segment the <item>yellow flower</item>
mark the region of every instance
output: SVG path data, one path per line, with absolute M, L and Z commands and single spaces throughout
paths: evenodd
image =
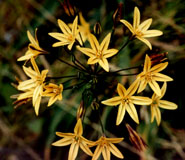
M 104 160 L 110 160 L 111 158 L 111 154 L 109 153 L 111 153 L 117 157 L 121 159 L 123 159 L 124 158 L 122 154 L 118 149 L 113 143 L 118 143 L 122 141 L 124 139 L 122 138 L 107 138 L 104 136 L 103 136 L 99 138 L 100 139 L 96 141 L 94 145 L 98 145 L 97 146 L 93 155 L 92 160 L 97 160 L 99 157 L 101 153 L 102 153 Z
M 36 63 L 34 59 L 32 58 L 31 57 L 31 62 L 34 69 L 34 71 L 31 67 L 27 67 L 23 66 L 23 69 L 27 76 L 31 78 L 31 79 L 20 82 L 17 88 L 17 89 L 25 92 L 25 93 L 19 96 L 18 99 L 18 100 L 21 99 L 31 97 L 32 94 L 32 100 L 33 106 L 35 109 L 36 115 L 38 115 L 39 111 L 40 104 L 43 90 L 45 78 L 46 78 L 46 74 L 48 73 L 48 70 L 43 70 L 40 74 L 40 72 Z
M 77 26 L 78 20 L 78 16 L 76 16 L 75 20 L 73 22 L 72 29 L 69 29 L 71 28 L 62 21 L 63 20 L 58 19 L 58 24 L 60 28 L 63 33 L 59 33 L 55 32 L 53 33 L 49 33 L 49 35 L 53 37 L 58 40 L 60 41 L 55 43 L 54 42 L 53 47 L 56 47 L 61 46 L 68 45 L 68 49 L 71 50 L 74 43 L 76 39 L 79 32 L 79 30 L 77 28 L 78 24 Z
M 110 99 L 101 102 L 103 103 L 103 104 L 111 106 L 115 106 L 119 105 L 118 112 L 117 116 L 116 125 L 119 125 L 122 121 L 124 117 L 125 113 L 125 111 L 127 111 L 133 120 L 137 123 L 139 123 L 138 115 L 135 107 L 134 104 L 141 105 L 147 105 L 151 104 L 151 99 L 147 97 L 135 96 L 132 95 L 136 92 L 138 86 L 138 82 L 136 80 L 126 91 L 125 87 L 121 84 L 119 83 L 118 82 L 117 89 L 119 96 L 114 97 Z
M 162 63 L 155 65 L 152 68 L 150 56 L 146 55 L 145 60 L 143 72 L 140 73 L 137 77 L 137 79 L 140 85 L 139 86 L 138 93 L 142 92 L 145 89 L 147 84 L 149 84 L 149 85 L 154 92 L 159 96 L 161 95 L 161 91 L 159 86 L 157 82 L 156 81 L 166 82 L 167 81 L 172 81 L 173 79 L 168 76 L 167 76 L 163 74 L 157 72 L 159 72 L 166 68 L 168 64 L 168 62 Z
M 164 95 L 166 91 L 167 85 L 165 81 L 161 89 L 161 96 L 159 96 L 154 93 L 152 97 L 151 110 L 151 122 L 155 121 L 154 120 L 155 117 L 158 125 L 159 125 L 161 121 L 161 113 L 159 108 L 167 109 L 172 110 L 173 110 L 177 108 L 177 105 L 176 104 L 165 100 L 161 100 L 161 99 Z
M 87 39 L 90 33 L 90 27 L 89 23 L 87 23 L 82 15 L 81 11 L 79 14 L 79 18 L 81 25 L 78 25 L 79 29 L 83 42 L 85 42 Z
M 77 47 L 81 52 L 90 57 L 87 62 L 88 64 L 92 64 L 99 63 L 99 64 L 105 71 L 109 72 L 109 65 L 107 59 L 107 58 L 111 57 L 117 53 L 119 51 L 116 49 L 108 49 L 108 46 L 110 42 L 111 34 L 109 33 L 99 45 L 99 43 L 94 35 L 92 34 L 89 35 L 89 40 L 91 47 L 92 48 L 87 48 Z
M 42 95 L 45 96 L 49 96 L 50 98 L 48 104 L 48 106 L 51 106 L 54 102 L 58 100 L 62 100 L 62 96 L 63 86 L 61 83 L 59 86 L 55 84 L 51 83 L 48 83 L 50 84 L 44 86 L 45 91 L 44 91 Z
M 25 55 L 19 58 L 18 57 L 18 61 L 30 60 L 31 58 L 35 58 L 40 54 L 48 53 L 40 47 L 39 44 L 37 37 L 37 28 L 35 31 L 35 40 L 29 31 L 27 31 L 27 34 L 28 38 L 30 41 L 31 42 L 28 47 L 28 50 L 25 54 Z
M 75 157 L 76 159 L 78 153 L 79 147 L 87 154 L 91 156 L 93 155 L 93 154 L 89 148 L 88 145 L 92 145 L 95 143 L 86 139 L 82 136 L 83 132 L 83 129 L 81 119 L 78 119 L 78 120 L 74 129 L 74 133 L 68 133 L 56 132 L 56 136 L 57 135 L 60 137 L 64 137 L 64 138 L 53 143 L 51 144 L 54 146 L 66 146 L 71 144 L 69 151 L 68 160 L 75 160 Z
M 150 37 L 154 37 L 159 36 L 163 34 L 164 33 L 158 30 L 148 30 L 148 29 L 150 26 L 152 22 L 152 18 L 151 18 L 147 20 L 146 20 L 140 24 L 140 12 L 138 8 L 136 7 L 134 8 L 134 12 L 133 27 L 128 21 L 124 20 L 120 20 L 124 25 L 128 27 L 128 29 L 132 32 L 133 36 L 134 36 L 138 39 L 145 43 L 151 50 L 152 48 L 151 44 L 146 38 Z

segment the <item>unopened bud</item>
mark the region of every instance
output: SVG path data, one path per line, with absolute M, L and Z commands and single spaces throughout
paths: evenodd
M 99 106 L 99 105 L 100 104 L 95 101 L 94 100 L 91 104 L 92 109 L 94 110 L 98 110 Z
M 75 16 L 75 7 L 68 1 L 70 0 L 64 0 L 64 2 L 62 4 L 63 7 L 65 12 L 68 16 Z
M 114 27 L 116 27 L 120 21 L 122 17 L 122 15 L 123 3 L 119 3 L 119 4 L 112 17 L 114 25 Z
M 128 124 L 126 124 L 127 129 L 129 133 L 129 139 L 135 148 L 140 151 L 144 151 L 147 145 L 146 144 L 144 141 L 134 129 Z
M 100 35 L 102 30 L 101 27 L 100 23 L 98 21 L 94 26 L 94 33 L 97 37 L 98 36 Z
M 150 55 L 149 57 L 150 57 L 152 64 L 150 65 L 155 65 L 160 63 L 166 60 L 167 59 L 166 56 L 168 53 L 169 52 L 163 52 L 165 53 L 155 54 L 155 53 Z
M 84 102 L 82 100 L 80 104 L 80 105 L 77 110 L 77 116 L 76 114 L 77 120 L 77 122 L 79 118 L 82 118 L 85 112 Z

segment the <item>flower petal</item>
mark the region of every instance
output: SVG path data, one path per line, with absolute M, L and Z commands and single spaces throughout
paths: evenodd
M 148 19 L 141 23 L 138 28 L 140 29 L 143 34 L 145 34 L 145 33 L 148 29 L 150 26 L 152 22 L 152 18 Z
M 100 145 L 98 145 L 95 150 L 93 155 L 92 160 L 97 160 L 99 157 L 103 149 L 104 148 Z
M 129 99 L 131 99 L 132 103 L 139 105 L 148 105 L 152 103 L 152 100 L 150 98 L 146 97 L 137 96 L 133 96 Z
M 117 96 L 103 101 L 100 103 L 110 106 L 116 106 L 120 104 L 122 99 L 120 96 Z
M 138 80 L 135 80 L 130 86 L 127 90 L 125 94 L 126 95 L 131 96 L 135 93 L 138 88 L 139 82 L 138 84 Z
M 93 156 L 93 153 L 92 152 L 87 145 L 87 144 L 82 141 L 81 140 L 80 147 L 87 155 L 92 156 Z
M 70 147 L 69 151 L 68 160 L 75 160 L 77 156 L 79 148 L 79 144 L 75 142 L 73 142 Z
M 104 58 L 108 58 L 113 56 L 114 55 L 118 53 L 118 50 L 116 49 L 109 49 L 107 50 L 102 53 Z
M 150 42 L 146 39 L 140 36 L 137 36 L 136 34 L 136 38 L 145 43 L 150 49 L 151 50 L 152 50 L 152 46 Z
M 135 107 L 133 103 L 125 103 L 125 106 L 126 110 L 129 114 L 132 119 L 138 124 L 139 124 L 139 121 L 137 112 Z
M 126 91 L 125 87 L 120 83 L 118 83 L 117 88 L 117 89 L 119 96 L 123 98 L 124 96 L 125 98 Z
M 66 137 L 53 143 L 51 144 L 54 146 L 66 146 L 72 143 L 73 141 L 73 139 L 68 137 Z
M 144 34 L 143 37 L 154 37 L 159 36 L 163 34 L 163 32 L 159 30 L 148 30 L 143 33 Z
M 84 133 L 83 132 L 82 122 L 80 118 L 79 118 L 76 124 L 74 129 L 74 133 L 77 135 L 81 135 L 80 136 Z
M 122 104 L 119 105 L 117 116 L 116 123 L 116 125 L 119 125 L 122 121 L 124 117 L 125 113 L 125 104 L 120 103 Z
M 161 63 L 154 66 L 150 69 L 150 72 L 156 72 L 156 73 L 161 71 L 165 69 L 167 67 L 168 63 L 169 62 L 164 62 L 166 63 Z
M 97 52 L 98 51 L 100 47 L 99 43 L 96 38 L 93 34 L 90 34 L 88 38 L 91 46 L 94 51 Z
M 101 43 L 100 45 L 100 49 L 99 50 L 103 52 L 107 50 L 108 48 L 109 42 L 110 44 L 111 33 L 107 34 L 107 35 Z
M 90 57 L 97 55 L 95 54 L 97 53 L 93 52 L 95 51 L 89 48 L 84 48 L 77 46 L 77 49 L 86 55 Z
M 125 158 L 124 157 L 122 154 L 114 144 L 110 143 L 109 144 L 109 149 L 112 153 L 112 154 L 121 159 Z
M 109 72 L 109 66 L 108 62 L 106 58 L 103 58 L 99 60 L 99 63 L 102 68 L 106 71 Z
M 102 151 L 102 153 L 104 160 L 110 160 L 110 155 L 111 157 L 110 152 L 107 146 L 105 146 Z
M 99 62 L 101 60 L 99 59 L 95 56 L 93 56 L 89 58 L 87 62 L 87 64 L 94 64 Z
M 38 44 L 29 31 L 27 31 L 27 34 L 28 38 L 32 44 L 36 45 L 37 47 L 38 45 Z
M 151 67 L 151 62 L 150 58 L 146 53 L 144 66 L 143 72 L 145 73 L 149 71 Z
M 157 82 L 153 80 L 149 82 L 149 85 L 154 92 L 159 96 L 161 96 L 161 91 L 159 86 Z
M 140 12 L 138 8 L 136 6 L 134 9 L 134 13 L 133 24 L 133 28 L 136 29 L 137 29 L 140 23 Z
M 67 34 L 71 34 L 72 33 L 70 29 L 62 20 L 58 19 L 58 24 L 63 33 L 67 35 Z
M 177 105 L 175 103 L 164 100 L 159 100 L 159 106 L 160 108 L 172 110 L 177 109 Z
M 152 77 L 155 81 L 159 81 L 164 82 L 168 81 L 172 81 L 174 80 L 170 77 L 166 75 L 159 73 L 155 73 Z
M 134 35 L 135 35 L 135 31 L 131 24 L 127 21 L 125 20 L 120 20 L 120 22 L 124 24 L 132 33 Z

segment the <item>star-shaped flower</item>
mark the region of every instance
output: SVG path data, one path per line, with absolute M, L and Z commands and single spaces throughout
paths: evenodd
M 154 120 L 155 117 L 158 125 L 159 125 L 161 121 L 161 113 L 159 108 L 167 109 L 172 110 L 176 109 L 177 107 L 177 105 L 176 104 L 165 100 L 161 100 L 161 99 L 164 95 L 166 91 L 167 85 L 167 84 L 165 81 L 161 89 L 161 96 L 158 96 L 158 95 L 154 93 L 152 97 L 151 110 L 151 122 L 155 121 Z
M 143 72 L 140 73 L 137 77 L 138 83 L 139 81 L 139 86 L 138 93 L 142 92 L 146 87 L 147 84 L 149 84 L 149 85 L 154 92 L 159 96 L 161 95 L 161 91 L 159 86 L 157 82 L 156 81 L 166 82 L 167 81 L 172 81 L 173 79 L 168 76 L 165 75 L 160 73 L 159 72 L 166 68 L 168 64 L 168 62 L 162 63 L 152 66 L 151 64 L 151 60 L 149 56 L 147 55 L 146 54 L 145 60 Z
M 31 67 L 27 67 L 23 66 L 23 69 L 27 76 L 31 78 L 31 79 L 19 82 L 17 89 L 22 91 L 26 93 L 25 94 L 21 94 L 18 98 L 18 100 L 21 99 L 27 98 L 32 96 L 32 100 L 33 106 L 35 109 L 36 115 L 38 115 L 39 111 L 40 104 L 43 91 L 43 88 L 45 84 L 44 82 L 46 77 L 46 75 L 48 72 L 48 70 L 43 70 L 40 74 L 40 72 L 36 63 L 34 59 L 32 57 L 31 59 L 31 63 L 34 69 L 34 71 Z
M 34 38 L 28 30 L 27 33 L 28 38 L 30 41 L 31 42 L 28 47 L 28 50 L 25 54 L 25 55 L 19 58 L 18 57 L 18 61 L 22 61 L 29 60 L 32 58 L 36 58 L 38 55 L 48 53 L 40 47 L 39 44 L 37 37 L 37 28 L 35 31 L 35 40 Z
M 62 21 L 63 20 L 58 19 L 58 24 L 60 28 L 63 33 L 59 33 L 55 32 L 53 33 L 49 33 L 49 35 L 58 40 L 60 41 L 55 43 L 54 42 L 53 47 L 63 46 L 68 45 L 68 49 L 71 50 L 74 43 L 79 33 L 79 29 L 77 29 L 78 25 L 77 26 L 78 20 L 78 16 L 76 16 L 75 20 L 74 20 L 72 25 L 72 29 L 69 29 L 71 28 Z
M 125 113 L 125 111 L 127 111 L 133 120 L 137 123 L 139 123 L 138 115 L 135 107 L 134 104 L 141 105 L 147 105 L 151 104 L 151 99 L 147 97 L 135 96 L 132 95 L 136 92 L 136 91 L 138 87 L 138 82 L 136 81 L 133 83 L 132 83 L 130 87 L 126 90 L 124 86 L 118 82 L 117 89 L 119 96 L 114 97 L 110 99 L 101 102 L 103 103 L 103 104 L 111 106 L 115 106 L 119 105 L 118 112 L 117 116 L 116 125 L 119 125 L 122 121 L 124 117 Z
M 118 143 L 122 141 L 124 139 L 122 138 L 106 138 L 105 136 L 101 136 L 99 139 L 99 140 L 96 141 L 93 146 L 96 145 L 97 145 L 97 146 L 93 155 L 92 160 L 97 160 L 99 157 L 101 153 L 102 153 L 104 160 L 110 160 L 111 158 L 111 154 L 109 153 L 111 153 L 117 157 L 121 159 L 123 159 L 124 158 L 122 154 L 118 149 L 113 143 Z
M 42 95 L 45 96 L 51 97 L 50 98 L 48 104 L 48 106 L 51 106 L 54 102 L 58 100 L 62 100 L 62 96 L 63 86 L 61 83 L 59 86 L 55 84 L 51 83 L 48 83 L 50 84 L 44 86 L 45 91 L 44 91 Z
M 140 12 L 138 8 L 136 6 L 134 9 L 134 10 L 133 27 L 128 21 L 124 20 L 120 20 L 124 25 L 128 27 L 128 29 L 132 32 L 133 36 L 134 36 L 138 39 L 145 43 L 151 50 L 152 48 L 151 44 L 146 38 L 150 37 L 154 37 L 159 36 L 163 34 L 164 33 L 158 30 L 148 30 L 148 29 L 150 26 L 152 22 L 152 18 L 151 18 L 147 20 L 146 20 L 140 24 Z
M 60 137 L 64 137 L 64 138 L 53 143 L 51 144 L 54 146 L 66 146 L 71 144 L 68 157 L 68 160 L 75 160 L 75 157 L 76 159 L 78 153 L 79 147 L 87 154 L 91 156 L 93 155 L 93 154 L 89 148 L 88 145 L 92 145 L 95 143 L 93 142 L 88 140 L 82 136 L 83 132 L 83 129 L 81 119 L 78 119 L 78 120 L 74 129 L 74 133 L 68 133 L 56 132 L 56 136 L 57 135 Z
M 91 47 L 92 48 L 87 48 L 77 47 L 81 52 L 90 57 L 87 62 L 88 64 L 92 64 L 99 63 L 99 64 L 105 71 L 109 72 L 109 65 L 107 59 L 107 58 L 111 57 L 117 53 L 119 51 L 116 49 L 108 49 L 108 46 L 110 42 L 111 34 L 109 33 L 99 45 L 99 43 L 94 35 L 92 34 L 89 35 L 89 40 Z

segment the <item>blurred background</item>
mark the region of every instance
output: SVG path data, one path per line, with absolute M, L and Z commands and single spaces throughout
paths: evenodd
M 55 56 L 61 52 L 61 48 L 52 48 L 51 45 L 55 40 L 48 36 L 48 32 L 56 31 L 60 32 L 59 28 L 57 24 L 57 19 L 61 19 L 67 23 L 71 23 L 74 18 L 67 15 L 64 9 L 64 2 L 59 0 L 0 0 L 0 160 L 60 160 L 67 159 L 69 146 L 65 147 L 54 147 L 50 144 L 58 139 L 55 135 L 55 131 L 68 132 L 72 132 L 76 121 L 76 111 L 81 99 L 81 91 L 77 92 L 66 91 L 64 94 L 64 101 L 55 103 L 52 107 L 46 108 L 47 101 L 42 101 L 40 114 L 37 118 L 31 103 L 25 104 L 14 109 L 13 100 L 9 97 L 19 92 L 10 84 L 16 83 L 15 76 L 25 81 L 26 77 L 22 69 L 23 62 L 17 62 L 16 59 L 25 54 L 29 42 L 26 33 L 28 29 L 33 35 L 35 28 L 38 28 L 38 37 L 41 47 L 52 54 L 39 57 L 39 63 L 42 67 L 50 69 L 50 75 L 64 75 L 69 72 L 72 73 L 71 69 L 55 60 Z M 127 160 L 151 160 L 155 159 L 164 160 L 185 160 L 185 105 L 185 70 L 185 19 L 184 15 L 185 11 L 185 0 L 165 0 L 161 1 L 155 0 L 96 0 L 92 1 L 80 0 L 70 0 L 71 5 L 81 12 L 86 20 L 89 22 L 92 30 L 97 21 L 101 24 L 103 35 L 111 31 L 113 24 L 112 17 L 119 4 L 122 3 L 122 17 L 132 23 L 133 11 L 137 5 L 141 12 L 141 21 L 145 20 L 149 18 L 153 18 L 152 28 L 162 30 L 164 35 L 157 38 L 149 39 L 153 47 L 151 52 L 146 45 L 136 40 L 128 45 L 116 60 L 116 66 L 125 67 L 134 66 L 143 62 L 145 54 L 156 53 L 163 53 L 168 52 L 169 65 L 164 72 L 175 80 L 168 83 L 168 88 L 164 99 L 175 103 L 179 106 L 177 110 L 161 110 L 162 114 L 162 121 L 159 128 L 155 122 L 150 124 L 150 111 L 146 106 L 138 110 L 140 117 L 140 124 L 136 125 L 127 114 L 125 122 L 129 123 L 139 134 L 143 139 L 147 145 L 144 159 L 141 155 L 133 146 L 129 140 L 129 135 L 124 123 L 119 126 L 115 126 L 116 110 L 111 108 L 106 108 L 102 113 L 102 120 L 105 126 L 108 136 L 121 137 L 125 138 L 123 142 L 117 145 Z M 89 111 L 88 116 L 85 120 L 85 137 L 92 138 L 96 136 L 100 131 L 99 125 L 91 120 Z M 119 46 L 124 42 L 125 38 L 130 32 L 120 24 L 115 31 L 115 45 Z M 80 151 L 77 160 L 91 159 Z M 128 80 L 123 77 L 120 81 Z M 117 159 L 113 155 L 112 160 Z

